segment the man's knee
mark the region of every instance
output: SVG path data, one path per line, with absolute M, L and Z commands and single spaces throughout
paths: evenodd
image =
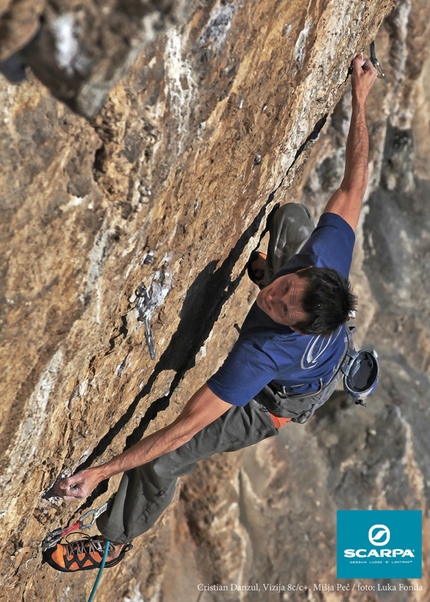
M 279 207 L 274 211 L 273 215 L 273 219 L 277 222 L 281 220 L 288 220 L 294 222 L 298 221 L 301 222 L 310 223 L 313 227 L 313 222 L 309 211 L 307 207 L 301 203 L 289 202 Z

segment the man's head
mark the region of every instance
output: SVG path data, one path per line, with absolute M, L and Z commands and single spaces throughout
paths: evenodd
M 357 300 L 352 292 L 348 281 L 332 269 L 310 267 L 278 278 L 259 292 L 257 299 L 257 305 L 275 321 L 288 326 L 294 330 L 303 334 L 328 335 L 346 321 L 351 311 L 355 309 Z

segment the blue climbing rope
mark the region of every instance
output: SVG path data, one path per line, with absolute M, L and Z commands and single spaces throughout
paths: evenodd
M 102 574 L 106 561 L 108 553 L 110 541 L 106 540 L 105 544 L 105 548 L 102 560 L 98 574 L 89 598 L 88 602 L 93 602 L 96 590 L 99 584 Z

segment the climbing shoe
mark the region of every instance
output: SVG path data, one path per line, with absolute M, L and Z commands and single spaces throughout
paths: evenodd
M 265 284 L 264 280 L 265 274 L 266 254 L 263 253 L 256 250 L 254 250 L 251 254 L 247 264 L 247 271 L 248 275 L 252 282 L 256 284 L 260 289 L 264 288 Z
M 106 543 L 105 539 L 99 536 L 90 537 L 84 535 L 84 539 L 78 539 L 71 542 L 59 543 L 54 547 L 48 549 L 43 552 L 43 558 L 50 566 L 59 571 L 66 572 L 74 572 L 84 570 L 98 569 L 101 565 Z M 105 568 L 109 568 L 114 566 L 122 560 L 126 552 L 132 548 L 131 544 L 125 544 L 120 553 L 116 558 L 109 560 L 109 554 L 114 553 L 114 546 L 109 542 L 109 550 Z

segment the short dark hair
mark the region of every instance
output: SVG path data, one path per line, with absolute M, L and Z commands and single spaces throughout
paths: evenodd
M 250 279 L 253 283 L 257 284 L 257 282 L 254 271 L 252 268 L 252 264 L 257 260 L 259 259 L 260 255 L 259 251 L 255 250 L 253 250 L 248 261 L 247 266 L 247 273 Z
M 310 268 L 296 272 L 300 278 L 306 278 L 308 285 L 303 298 L 303 310 L 310 318 L 294 325 L 296 329 L 305 334 L 318 335 L 329 335 L 346 322 L 351 312 L 355 310 L 357 303 L 357 298 L 353 293 L 349 281 L 333 269 L 329 268 L 310 267 Z

